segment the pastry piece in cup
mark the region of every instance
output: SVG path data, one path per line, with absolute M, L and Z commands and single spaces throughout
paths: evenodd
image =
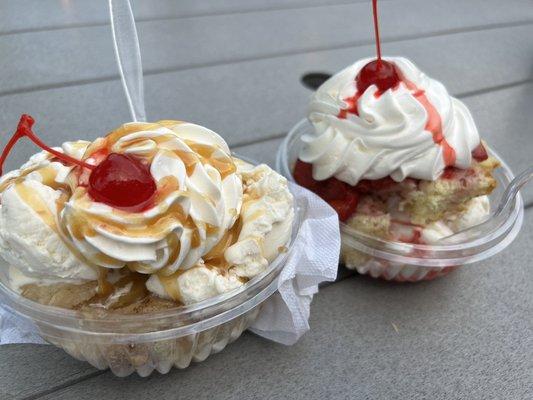
M 50 306 L 66 309 L 79 328 L 73 333 L 52 322 L 36 325 L 45 339 L 100 368 L 110 367 L 119 376 L 135 371 L 145 376 L 155 368 L 166 373 L 171 366 L 186 367 L 191 360 L 201 360 L 238 337 L 255 319 L 260 305 L 246 308 L 240 304 L 208 303 L 235 290 L 247 301 L 251 295 L 244 290 L 248 282 L 266 273 L 273 261 L 286 252 L 291 238 L 294 216 L 293 198 L 283 177 L 264 164 L 255 166 L 232 156 L 225 141 L 213 131 L 195 124 L 167 120 L 154 123 L 129 123 L 92 142 L 84 141 L 65 142 L 58 148 L 47 148 L 32 131 L 33 119 L 25 114 L 1 159 L 2 163 L 17 140 L 25 135 L 45 149 L 33 156 L 21 167 L 2 176 L 0 183 L 0 250 L 3 284 L 21 297 L 22 302 L 55 315 Z M 138 341 L 121 342 L 120 334 L 113 338 L 113 328 L 122 333 L 126 326 L 132 326 L 127 334 L 139 332 Z M 201 310 L 213 320 L 231 312 L 237 304 L 242 309 L 218 325 L 202 320 Z M 164 340 L 153 339 L 159 331 L 165 331 Z M 184 335 L 167 334 L 173 329 L 185 331 Z M 194 306 L 208 302 L 207 309 Z M 203 326 L 188 329 L 189 323 Z
M 500 162 L 488 154 L 486 145 L 481 139 L 471 114 L 463 103 L 450 95 L 443 84 L 427 76 L 409 60 L 400 57 L 377 59 L 363 59 L 348 67 L 325 82 L 311 98 L 308 118 L 315 129 L 301 137 L 302 145 L 292 172 L 296 182 L 318 194 L 338 212 L 339 218 L 348 228 L 386 241 L 430 245 L 447 236 L 482 222 L 490 213 L 489 195 L 498 184 L 493 174 Z M 346 266 L 361 273 L 396 281 L 416 281 L 441 276 L 453 268 L 421 268 L 378 260 L 344 243 L 341 258 Z

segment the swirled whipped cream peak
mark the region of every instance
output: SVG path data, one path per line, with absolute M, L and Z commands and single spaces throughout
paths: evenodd
M 395 181 L 402 181 L 407 177 L 431 181 L 437 179 L 447 167 L 469 168 L 472 161 L 472 153 L 480 144 L 480 138 L 474 121 L 469 111 L 463 103 L 449 94 L 443 84 L 425 75 L 409 60 L 399 57 L 383 58 L 388 66 L 392 65 L 398 80 L 397 84 L 383 91 L 375 84 L 365 85 L 359 84 L 361 71 L 372 59 L 360 60 L 327 80 L 313 95 L 309 108 L 309 119 L 315 128 L 315 133 L 303 136 L 304 146 L 299 155 L 300 160 L 313 165 L 313 179 L 322 180 L 333 177 L 354 186 L 363 179 L 375 180 L 390 176 Z
M 0 255 L 9 267 L 12 286 L 20 290 L 32 285 L 57 289 L 57 284 L 94 285 L 95 299 L 102 304 L 123 297 L 128 287 L 135 288 L 137 294 L 152 295 L 177 303 L 192 303 L 238 287 L 267 268 L 268 264 L 279 254 L 290 239 L 293 216 L 292 198 L 285 179 L 265 165 L 253 166 L 232 157 L 226 142 L 213 131 L 198 125 L 177 121 L 160 121 L 156 123 L 128 123 L 96 141 L 67 142 L 54 150 L 57 155 L 44 151 L 33 156 L 21 168 L 4 175 L 0 181 Z M 78 165 L 66 162 L 62 155 L 81 161 Z

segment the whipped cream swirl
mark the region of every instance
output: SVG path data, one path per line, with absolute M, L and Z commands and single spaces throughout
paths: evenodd
M 87 183 L 90 172 L 64 164 L 47 152 L 38 153 L 20 168 L 0 177 L 0 256 L 8 263 L 11 286 L 17 290 L 28 284 L 49 285 L 60 283 L 75 284 L 98 280 L 98 287 L 105 291 L 111 278 L 129 274 L 128 270 L 151 275 L 145 280 L 146 289 L 157 296 L 188 304 L 234 289 L 264 270 L 290 240 L 294 216 L 293 201 L 285 179 L 265 165 L 253 166 L 231 156 L 228 146 L 219 135 L 201 126 L 177 121 L 161 121 L 157 123 L 130 123 L 91 143 L 86 141 L 66 142 L 56 150 L 88 163 L 98 164 L 111 153 L 129 154 L 149 166 L 157 191 L 145 210 L 128 211 L 98 202 L 89 193 Z
M 309 108 L 309 118 L 316 130 L 315 134 L 302 136 L 304 146 L 299 156 L 301 160 L 313 164 L 313 175 L 316 180 L 324 180 L 332 176 L 351 185 L 355 185 L 362 179 L 376 180 L 390 175 L 397 182 L 409 177 L 427 180 L 436 180 L 447 165 L 465 169 L 469 167 L 472 161 L 471 153 L 480 143 L 479 135 L 471 114 L 463 103 L 450 95 L 441 83 L 426 76 L 415 65 L 405 58 L 384 58 L 395 65 L 401 76 L 401 83 L 396 87 L 380 93 L 375 85 L 369 86 L 364 93 L 357 93 L 355 78 L 359 72 L 371 59 L 360 60 L 337 74 L 324 83 L 313 96 Z M 439 130 L 438 135 L 445 140 L 436 140 L 435 130 Z
M 63 282 L 78 282 L 97 278 L 97 271 L 88 265 L 62 231 L 59 224 L 59 217 L 65 198 L 65 192 L 69 191 L 67 180 L 73 168 L 54 161 L 49 153 L 43 151 L 34 155 L 19 169 L 10 172 L 0 177 L 0 255 L 14 269 L 19 270 L 41 282 L 59 280 Z M 80 160 L 90 142 L 84 141 L 64 143 L 61 148 L 53 148 Z
M 93 200 L 84 185 L 79 185 L 65 205 L 60 218 L 77 249 L 94 265 L 109 268 L 122 268 L 127 264 L 129 268 L 138 272 L 150 274 L 157 272 L 172 274 L 179 268 L 186 269 L 191 267 L 217 243 L 238 217 L 242 201 L 242 182 L 235 173 L 236 169 L 225 141 L 220 136 L 206 128 L 193 124 L 174 121 L 162 121 L 158 123 L 134 123 L 126 124 L 106 137 L 93 143 L 87 150 L 88 159 L 97 158 L 102 151 L 132 155 L 150 164 L 150 172 L 157 185 L 155 204 L 145 211 L 134 213 L 121 210 Z
M 253 166 L 235 158 L 238 174 L 243 180 L 243 201 L 239 220 L 217 245 L 194 267 L 185 271 L 180 270 L 171 276 L 152 275 L 147 283 L 147 289 L 161 297 L 180 301 L 186 304 L 202 300 L 215 295 L 226 292 L 243 284 L 249 279 L 261 273 L 281 252 L 287 250 L 283 247 L 290 241 L 294 217 L 293 198 L 288 188 L 286 179 L 266 165 Z

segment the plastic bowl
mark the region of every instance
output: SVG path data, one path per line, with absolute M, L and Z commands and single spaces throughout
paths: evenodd
M 229 343 L 234 341 L 255 321 L 263 302 L 276 292 L 278 278 L 293 248 L 294 241 L 300 229 L 305 205 L 296 203 L 292 235 L 286 252 L 280 254 L 265 271 L 237 289 L 194 304 L 148 314 L 130 315 L 117 315 L 106 313 L 98 317 L 85 315 L 81 312 L 43 305 L 27 299 L 9 288 L 6 265 L 0 265 L 0 305 L 10 312 L 22 317 L 44 340 L 61 348 L 77 359 L 88 362 L 99 369 L 110 369 L 117 376 L 127 376 L 135 371 L 141 376 L 148 376 L 155 370 L 166 374 L 173 366 L 184 369 L 193 361 L 202 361 L 212 354 L 220 351 Z
M 360 273 L 388 280 L 413 282 L 432 279 L 445 275 L 459 266 L 481 261 L 505 249 L 516 237 L 522 225 L 524 212 L 522 199 L 519 194 L 515 199 L 502 223 L 457 243 L 449 244 L 411 244 L 385 240 L 367 235 L 341 223 L 341 237 L 342 241 L 341 258 L 350 261 L 345 263 L 348 268 L 356 270 Z M 314 128 L 308 120 L 304 119 L 291 130 L 280 146 L 277 156 L 277 170 L 293 182 L 292 171 L 302 147 L 301 135 L 314 133 Z M 501 167 L 495 170 L 494 177 L 498 182 L 498 186 L 489 197 L 491 204 L 491 212 L 497 206 L 504 190 L 514 177 L 510 169 L 497 153 L 489 149 L 489 153 L 501 163 Z

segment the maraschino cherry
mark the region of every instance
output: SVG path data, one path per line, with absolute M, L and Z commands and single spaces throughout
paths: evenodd
M 392 63 L 379 59 L 370 62 L 361 69 L 356 78 L 357 91 L 362 94 L 370 85 L 376 85 L 378 89 L 381 93 L 389 89 L 396 87 L 400 81 L 400 79 L 395 67 Z
M 381 93 L 398 85 L 400 78 L 393 63 L 382 60 L 381 53 L 379 27 L 377 5 L 377 0 L 372 0 L 373 10 L 373 16 L 375 36 L 377 59 L 370 62 L 361 69 L 356 78 L 356 85 L 359 93 L 363 93 L 370 85 L 376 85 Z
M 92 172 L 89 178 L 88 193 L 94 200 L 122 209 L 136 211 L 141 211 L 149 206 L 153 198 L 156 191 L 156 184 L 147 166 L 138 159 L 130 155 L 114 153 L 110 153 Z
M 110 153 L 97 165 L 93 165 L 81 160 L 76 159 L 51 148 L 41 141 L 32 130 L 34 119 L 30 116 L 25 114 L 21 117 L 16 131 L 4 149 L 0 158 L 0 174 L 2 174 L 3 165 L 11 150 L 18 140 L 25 136 L 38 146 L 66 164 L 76 165 L 81 168 L 90 170 L 90 175 L 88 181 L 88 193 L 95 201 L 104 203 L 116 208 L 138 213 L 149 207 L 157 189 L 155 181 L 149 171 L 149 167 L 133 156 L 115 153 Z

